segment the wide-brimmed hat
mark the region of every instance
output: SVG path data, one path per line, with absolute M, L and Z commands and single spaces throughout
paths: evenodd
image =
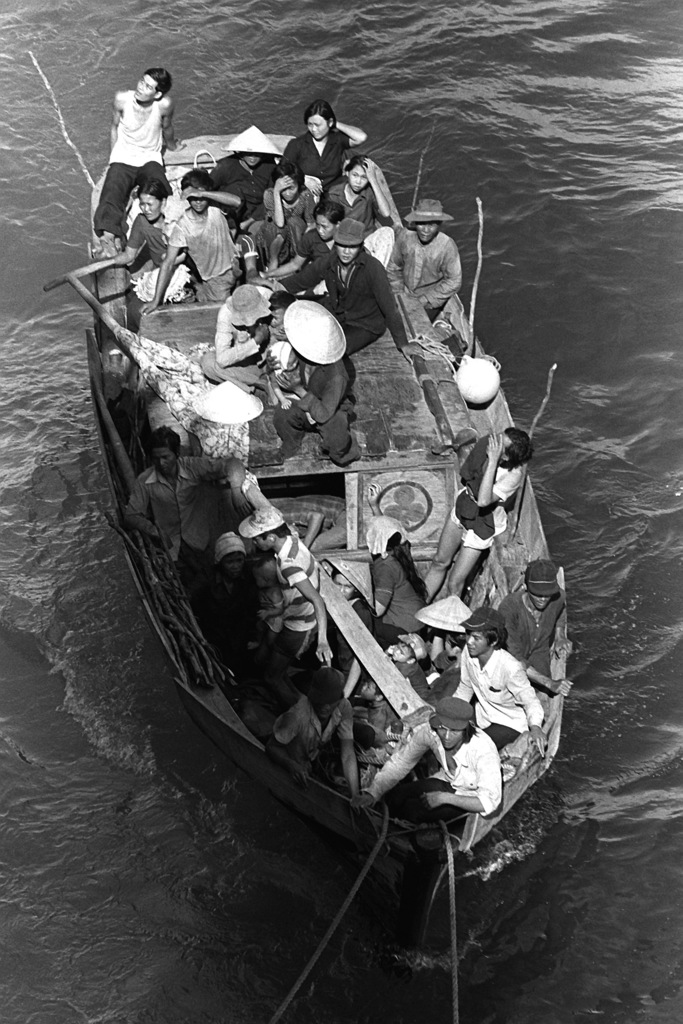
M 258 288 L 254 285 L 245 284 L 237 287 L 227 301 L 227 306 L 231 313 L 232 320 L 235 325 L 252 326 L 259 320 L 271 316 L 272 312 L 267 297 L 267 290 Z
M 341 326 L 332 314 L 317 303 L 309 300 L 298 300 L 288 307 L 285 313 L 283 323 L 287 338 L 294 349 L 307 361 L 324 365 L 332 364 L 342 358 L 346 348 L 346 340 Z
M 359 562 L 354 562 L 338 556 L 324 554 L 323 558 L 332 567 L 335 572 L 344 576 L 371 606 L 373 603 L 372 585 L 369 565 Z
M 366 536 L 367 545 L 371 554 L 381 554 L 385 552 L 387 543 L 391 536 L 398 533 L 402 541 L 406 539 L 401 523 L 395 518 L 381 515 L 379 516 L 374 516 L 367 527 Z
M 310 701 L 320 705 L 333 703 L 342 699 L 344 687 L 344 676 L 338 669 L 326 667 L 315 670 L 312 676 L 311 685 L 307 696 Z
M 453 697 L 446 697 L 438 701 L 435 706 L 435 712 L 430 718 L 430 726 L 435 727 L 441 725 L 454 731 L 463 731 L 474 718 L 474 707 L 469 703 L 459 698 Z
M 236 552 L 246 555 L 246 549 L 243 541 L 238 535 L 233 532 L 226 532 L 216 540 L 214 550 L 214 561 L 217 565 L 222 558 L 229 554 Z
M 538 559 L 529 563 L 525 571 L 525 582 L 528 592 L 535 596 L 543 597 L 558 594 L 560 589 L 557 579 L 557 568 L 552 561 L 545 559 Z
M 224 424 L 235 424 L 248 422 L 258 417 L 263 411 L 263 404 L 259 398 L 245 391 L 231 381 L 226 381 L 203 393 L 193 401 L 193 407 L 198 416 L 209 421 Z
M 463 623 L 471 616 L 471 611 L 457 595 L 451 595 L 424 607 L 414 614 L 420 622 L 440 630 L 450 632 L 464 632 Z
M 251 538 L 273 531 L 285 523 L 284 517 L 278 509 L 271 505 L 258 509 L 248 517 L 240 522 L 238 527 L 239 533 L 242 537 Z
M 437 200 L 423 199 L 418 202 L 414 209 L 407 214 L 404 219 L 409 223 L 453 221 L 453 217 L 444 212 L 441 202 Z
M 363 223 L 352 218 L 345 218 L 336 227 L 334 233 L 334 242 L 342 246 L 356 247 L 362 245 L 365 235 L 365 227 Z
M 481 606 L 473 611 L 469 618 L 463 624 L 464 628 L 466 632 L 471 632 L 504 627 L 505 623 L 504 617 L 499 611 L 488 606 Z
M 276 146 L 270 137 L 265 134 L 253 124 L 246 130 L 232 137 L 225 148 L 227 152 L 259 154 L 266 154 L 278 156 L 282 156 L 282 150 Z

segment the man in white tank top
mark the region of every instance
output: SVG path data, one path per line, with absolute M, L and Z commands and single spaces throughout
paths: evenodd
M 173 126 L 173 100 L 169 94 L 172 82 L 170 74 L 163 68 L 150 68 L 142 75 L 135 89 L 117 92 L 114 102 L 114 113 L 111 131 L 111 151 L 108 168 L 94 219 L 94 232 L 101 240 L 98 256 L 114 255 L 124 247 L 126 238 L 126 209 L 130 193 L 134 186 L 146 178 L 156 178 L 162 182 L 168 195 L 172 193 L 164 172 L 162 153 L 163 148 L 173 151 L 178 148 Z

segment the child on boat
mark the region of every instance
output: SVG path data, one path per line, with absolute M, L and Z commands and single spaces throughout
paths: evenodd
M 370 158 L 362 154 L 355 154 L 346 166 L 343 181 L 331 187 L 328 194 L 330 199 L 337 201 L 344 209 L 345 217 L 353 219 L 363 224 L 366 236 L 382 223 L 391 222 L 391 209 L 378 177 L 378 167 Z
M 266 190 L 263 197 L 265 219 L 255 237 L 265 269 L 265 276 L 293 258 L 305 232 L 314 226 L 315 196 L 305 187 L 303 172 L 293 163 L 283 160 L 277 168 L 273 187 Z

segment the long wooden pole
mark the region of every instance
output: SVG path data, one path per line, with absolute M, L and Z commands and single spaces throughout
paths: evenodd
M 548 372 L 545 394 L 538 410 L 532 422 L 528 433 L 531 439 L 536 427 L 548 403 L 551 391 L 554 374 L 557 368 L 557 363 L 553 363 Z M 519 498 L 515 504 L 515 514 L 516 516 L 514 529 L 512 535 L 512 541 L 516 537 L 521 516 L 521 512 L 525 495 L 528 473 L 528 463 L 524 464 L 521 484 L 518 492 Z
M 474 319 L 478 287 L 482 268 L 483 258 L 483 230 L 484 226 L 483 209 L 482 203 L 480 198 L 476 196 L 476 200 L 478 211 L 478 217 L 479 225 L 477 246 L 478 260 L 470 305 L 470 310 L 469 323 L 472 333 L 474 329 Z M 474 344 L 474 333 L 473 335 L 473 346 Z

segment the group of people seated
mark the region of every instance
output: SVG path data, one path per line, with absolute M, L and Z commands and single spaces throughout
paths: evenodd
M 370 564 L 329 555 L 318 533 L 323 517 L 312 515 L 304 533 L 261 493 L 258 483 L 237 458 L 210 459 L 180 455 L 180 436 L 166 426 L 151 433 L 152 465 L 138 477 L 125 512 L 125 524 L 168 550 L 207 637 L 242 686 L 261 680 L 259 711 L 245 698 L 242 709 L 266 743 L 267 754 L 303 785 L 323 764 L 359 808 L 386 797 L 394 814 L 420 822 L 495 811 L 501 800 L 501 750 L 509 767 L 517 751 L 544 753 L 542 692 L 548 697 L 568 694 L 572 682 L 551 677 L 551 652 L 569 648 L 555 633 L 565 605 L 556 567 L 546 559 L 533 560 L 526 568 L 523 588 L 507 596 L 497 609 L 463 605 L 464 589 L 506 523 L 533 451 L 529 435 L 515 427 L 486 437 L 466 436 L 460 454 L 460 488 L 425 577 L 418 571 L 402 522 L 381 512 L 379 487 L 371 484 L 366 497 L 372 514 L 366 533 Z M 378 166 L 368 156 L 349 152 L 367 140 L 363 130 L 338 121 L 328 102 L 316 99 L 304 112 L 305 133 L 289 142 L 283 152 L 254 125 L 231 141 L 232 151 L 209 171 L 196 167 L 181 178 L 181 211 L 170 221 L 166 209 L 172 191 L 164 173 L 162 152 L 176 150 L 169 73 L 150 67 L 133 90 L 116 94 L 110 163 L 93 223 L 101 254 L 130 269 L 152 267 L 139 298 L 138 314 L 151 314 L 172 294 L 181 301 L 220 302 L 213 345 L 200 358 L 205 379 L 261 393 L 272 404 L 283 457 L 295 456 L 306 432 L 316 431 L 330 460 L 344 467 L 360 456 L 349 422 L 350 355 L 372 344 L 388 327 L 399 350 L 408 344 L 395 293 L 411 293 L 433 322 L 461 285 L 458 247 L 441 228 L 450 218 L 438 200 L 422 199 L 406 217 L 407 229 L 395 222 Z M 325 571 L 402 678 L 434 713 L 422 725 L 406 728 L 339 628 L 331 621 L 320 587 Z M 206 485 L 219 486 L 233 527 L 214 540 L 203 495 Z M 128 231 L 125 213 L 134 186 L 141 211 Z

